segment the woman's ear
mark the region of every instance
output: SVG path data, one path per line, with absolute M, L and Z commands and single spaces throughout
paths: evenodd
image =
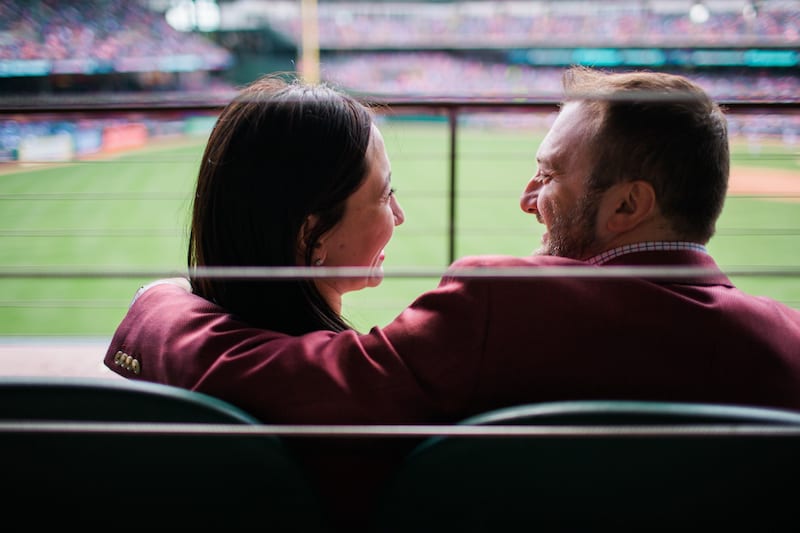
M 299 232 L 297 245 L 298 257 L 305 257 L 307 254 L 307 248 L 309 245 L 313 230 L 318 222 L 318 217 L 313 214 L 307 216 Z M 319 246 L 319 239 L 316 245 Z
M 642 180 L 636 180 L 618 184 L 613 187 L 611 198 L 611 211 L 608 215 L 606 222 L 606 228 L 610 231 L 616 233 L 624 233 L 634 229 L 652 216 L 657 207 L 655 190 L 650 183 Z

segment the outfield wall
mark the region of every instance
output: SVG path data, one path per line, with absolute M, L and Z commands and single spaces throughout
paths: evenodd
M 23 117 L 0 120 L 0 162 L 15 162 L 26 163 L 70 161 L 87 157 L 118 153 L 144 147 L 151 141 L 170 137 L 193 136 L 205 137 L 209 134 L 216 119 L 214 116 L 159 117 L 155 116 L 144 119 L 114 118 L 101 119 L 83 118 L 72 121 L 62 120 L 39 120 Z

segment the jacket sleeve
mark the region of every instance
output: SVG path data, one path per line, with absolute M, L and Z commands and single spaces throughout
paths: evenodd
M 169 284 L 152 287 L 133 303 L 114 334 L 105 357 L 105 365 L 125 377 L 159 382 L 212 394 L 240 406 L 264 421 L 301 423 L 396 423 L 447 418 L 454 405 L 461 405 L 474 368 L 480 333 L 472 314 L 472 300 L 459 282 L 449 281 L 419 298 L 387 328 L 374 328 L 367 333 L 319 331 L 296 337 L 249 326 L 214 304 Z M 129 365 L 119 363 L 120 354 L 137 362 L 137 372 Z
M 461 267 L 476 266 L 465 259 L 454 263 L 437 288 L 421 295 L 381 331 L 419 384 L 441 409 L 445 418 L 458 418 L 462 412 L 470 410 L 470 403 L 473 399 L 484 361 L 491 318 L 487 312 L 490 305 L 489 285 L 485 281 L 478 279 L 457 278 L 452 275 Z
M 298 337 L 278 336 L 272 332 L 244 327 L 218 317 L 208 340 L 218 357 L 198 383 L 199 389 L 233 398 L 236 403 L 276 421 L 315 423 L 413 423 L 420 420 L 441 421 L 459 419 L 468 406 L 478 379 L 485 339 L 484 287 L 477 283 L 473 290 L 460 280 L 444 279 L 439 287 L 420 296 L 390 324 L 384 328 L 374 327 L 367 333 L 318 331 Z

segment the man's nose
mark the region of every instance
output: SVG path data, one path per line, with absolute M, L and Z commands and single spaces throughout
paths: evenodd
M 536 215 L 538 212 L 537 203 L 539 190 L 541 183 L 533 177 L 526 186 L 520 198 L 520 207 L 525 213 Z

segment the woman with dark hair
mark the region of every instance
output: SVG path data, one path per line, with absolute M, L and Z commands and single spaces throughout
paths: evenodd
M 382 136 L 367 108 L 354 99 L 327 86 L 288 82 L 275 75 L 258 80 L 247 87 L 223 110 L 210 137 L 200 166 L 194 201 L 188 255 L 190 274 L 196 267 L 333 266 L 371 267 L 370 276 L 360 278 L 268 279 L 237 280 L 220 276 L 191 276 L 191 291 L 217 304 L 252 325 L 295 335 L 317 330 L 343 331 L 350 328 L 341 315 L 341 294 L 381 283 L 383 249 L 405 217 L 391 187 L 391 171 Z
M 391 186 L 391 168 L 382 137 L 367 106 L 325 84 L 308 84 L 268 75 L 245 87 L 222 111 L 207 142 L 199 170 L 193 203 L 188 252 L 189 282 L 184 278 L 158 280 L 138 290 L 134 302 L 156 284 L 176 284 L 205 299 L 203 309 L 222 309 L 254 328 L 264 328 L 286 338 L 313 332 L 320 334 L 355 333 L 341 314 L 343 294 L 381 283 L 384 248 L 393 235 L 394 227 L 404 222 L 404 215 Z M 117 357 L 117 363 L 143 377 L 150 372 L 163 372 L 170 384 L 194 388 L 188 383 L 202 379 L 205 365 L 218 356 L 214 350 L 200 350 L 191 365 L 175 356 L 160 362 Z M 324 267 L 361 267 L 365 276 L 273 278 L 227 276 L 224 267 Z M 346 501 L 361 483 L 348 481 L 337 474 L 336 489 L 321 491 Z M 229 374 L 224 383 L 232 390 L 238 390 L 251 370 L 241 366 L 242 375 Z M 142 355 L 154 348 L 151 334 L 133 335 L 142 348 L 133 352 Z M 172 332 L 173 338 L 199 335 L 214 343 L 214 335 L 191 328 Z M 303 396 L 302 384 L 288 380 L 263 387 L 296 386 L 290 396 Z M 305 457 L 305 465 L 316 474 L 318 453 Z M 257 413 L 265 421 L 280 420 L 280 413 Z M 347 461 L 336 461 L 337 468 L 349 469 Z M 202 271 L 206 268 L 222 270 L 221 275 Z M 291 363 L 304 367 L 302 357 Z M 169 327 L 166 313 L 161 324 Z M 324 502 L 333 510 L 338 504 Z

